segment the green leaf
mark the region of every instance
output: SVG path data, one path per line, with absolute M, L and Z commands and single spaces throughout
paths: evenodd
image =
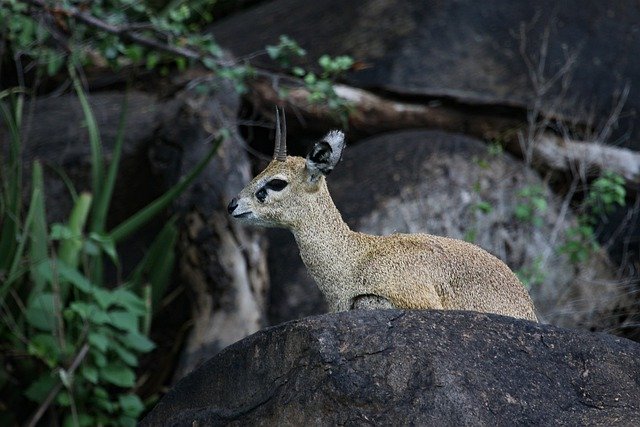
M 529 219 L 531 215 L 531 213 L 528 207 L 529 206 L 523 205 L 522 204 L 516 206 L 514 212 L 517 219 L 525 221 Z
M 73 285 L 78 289 L 86 293 L 92 293 L 94 289 L 93 284 L 83 275 L 75 268 L 70 267 L 62 262 L 58 262 L 55 267 L 59 275 Z
M 95 300 L 100 307 L 105 310 L 109 308 L 113 304 L 116 302 L 116 298 L 114 296 L 112 291 L 103 289 L 96 287 L 93 291 L 93 296 Z
M 90 427 L 95 426 L 100 424 L 96 422 L 96 418 L 89 414 L 82 412 L 77 413 L 75 419 L 72 413 L 66 416 L 63 423 L 63 427 Z
M 45 210 L 43 174 L 40 163 L 36 161 L 33 166 L 32 186 L 34 191 L 30 208 L 34 210 L 33 221 L 31 226 L 29 258 L 30 266 L 30 275 L 34 285 L 31 290 L 32 294 L 38 294 L 43 291 L 46 282 L 46 278 L 39 274 L 35 268 L 36 264 L 47 259 L 48 255 L 47 222 Z
M 68 227 L 71 234 L 71 238 L 62 240 L 58 254 L 60 260 L 69 266 L 76 267 L 80 261 L 79 255 L 83 245 L 83 240 L 82 233 L 90 210 L 92 198 L 91 194 L 85 192 L 79 196 L 75 203 L 69 218 Z
M 122 410 L 125 414 L 131 417 L 136 418 L 141 414 L 144 409 L 144 405 L 141 400 L 137 395 L 133 394 L 121 394 L 118 398 L 119 403 Z
M 151 302 L 152 310 L 156 311 L 164 294 L 173 270 L 175 259 L 174 246 L 178 235 L 178 231 L 175 225 L 176 217 L 172 217 L 166 224 L 154 240 L 149 250 L 141 262 L 137 266 L 129 280 L 133 289 L 139 292 L 144 282 L 151 283 Z M 146 308 L 144 301 L 140 301 L 142 305 L 140 308 L 145 311 L 141 314 L 146 314 Z
M 135 427 L 137 424 L 136 418 L 128 416 L 123 415 L 118 418 L 118 422 L 120 426 L 127 427 Z
M 99 325 L 111 323 L 111 320 L 107 313 L 97 305 L 77 301 L 70 304 L 70 309 L 74 312 L 78 314 L 83 319 L 91 322 L 91 323 Z
M 127 311 L 116 310 L 108 311 L 108 316 L 112 325 L 120 329 L 127 331 L 134 332 L 139 329 L 138 317 L 131 313 Z
M 94 116 L 79 78 L 77 77 L 75 69 L 71 62 L 68 66 L 68 71 L 79 99 L 87 126 L 89 133 L 89 140 L 91 151 L 92 191 L 96 198 L 100 199 L 102 188 L 104 163 L 103 165 L 102 145 L 97 123 Z
M 97 233 L 89 233 L 89 239 L 96 243 L 99 248 L 102 249 L 116 266 L 119 265 L 119 261 L 117 255 L 115 247 L 115 243 L 111 237 L 105 234 Z
M 485 214 L 490 213 L 493 209 L 493 207 L 489 202 L 485 201 L 481 201 L 477 203 L 475 207 L 480 211 Z
M 96 366 L 99 368 L 102 368 L 106 366 L 108 362 L 106 357 L 104 354 L 97 352 L 92 352 L 92 356 Z
M 147 337 L 137 332 L 130 332 L 125 335 L 118 335 L 118 339 L 126 346 L 139 352 L 145 353 L 154 349 L 156 345 Z
M 30 205 L 25 222 L 23 232 L 18 237 L 18 221 L 13 219 L 18 217 L 20 209 L 16 206 L 10 210 L 13 214 L 6 217 L 10 218 L 3 224 L 2 236 L 0 236 L 3 245 L 0 249 L 0 265 L 7 263 L 10 266 L 7 274 L 7 278 L 0 288 L 0 300 L 4 300 L 13 282 L 19 277 L 18 268 L 22 260 L 26 242 L 28 241 L 32 226 L 40 220 L 36 218 L 42 213 L 42 189 L 35 184 L 31 196 Z M 15 203 L 21 203 L 19 189 L 17 189 L 18 192 L 16 196 L 18 199 Z M 17 182 L 13 185 L 20 186 L 21 184 L 20 180 L 16 178 Z M 13 252 L 11 247 L 15 245 L 17 239 L 18 244 Z M 34 168 L 39 169 L 39 163 L 35 162 Z M 34 178 L 37 179 L 38 173 L 34 170 Z M 5 241 L 4 233 L 8 233 L 8 237 Z M 21 169 L 18 168 L 14 173 L 20 173 Z M 10 200 L 9 202 L 13 203 L 15 202 Z
M 50 76 L 54 76 L 60 69 L 64 63 L 64 56 L 60 55 L 55 52 L 50 52 L 52 53 L 48 56 L 47 67 L 47 74 Z
M 88 364 L 85 364 L 81 367 L 80 372 L 81 376 L 88 381 L 93 384 L 97 384 L 98 382 L 98 371 L 96 367 Z
M 93 209 L 93 219 L 91 227 L 91 231 L 95 233 L 90 235 L 98 242 L 102 243 L 101 247 L 113 261 L 118 266 L 117 259 L 113 240 L 103 234 L 111 200 L 119 167 L 124 141 L 126 120 L 128 108 L 128 91 L 123 101 L 118 122 L 118 127 L 116 136 L 116 140 L 112 154 L 112 159 L 103 185 L 103 189 Z
M 129 312 L 137 316 L 144 316 L 147 312 L 147 308 L 144 300 L 132 292 L 128 290 L 121 287 L 116 289 L 112 293 L 113 302 L 117 305 L 125 309 Z
M 56 223 L 51 225 L 50 239 L 53 240 L 64 240 L 73 238 L 73 234 L 68 226 L 60 223 Z
M 312 85 L 316 83 L 317 79 L 314 73 L 308 73 L 304 78 L 305 83 L 308 85 Z
M 132 387 L 135 383 L 135 374 L 133 370 L 125 365 L 120 363 L 110 363 L 99 370 L 100 378 L 114 385 L 121 387 Z
M 278 46 L 268 45 L 265 48 L 267 54 L 271 59 L 275 60 L 279 57 L 280 51 L 281 50 Z
M 151 70 L 155 68 L 160 61 L 160 56 L 158 53 L 154 52 L 149 52 L 146 57 L 146 66 L 147 70 Z
M 133 353 L 129 351 L 119 344 L 117 343 L 113 343 L 113 348 L 115 352 L 123 362 L 129 366 L 134 367 L 138 366 L 138 360 L 137 356 Z
M 536 210 L 537 209 L 540 212 L 545 212 L 547 208 L 547 203 L 545 199 L 539 198 L 535 197 L 537 198 L 532 199 L 532 204 Z
M 98 350 L 103 353 L 105 353 L 109 347 L 110 341 L 109 337 L 103 332 L 90 332 L 88 335 L 88 340 L 92 347 Z
M 56 397 L 56 401 L 57 405 L 59 405 L 63 407 L 67 407 L 71 406 L 71 401 L 72 403 L 71 397 L 67 391 L 63 390 L 63 391 L 59 392 Z
M 125 55 L 131 59 L 132 61 L 137 62 L 141 60 L 143 58 L 144 50 L 140 45 L 133 44 L 133 45 L 128 46 L 125 50 Z
M 218 64 L 217 63 L 214 59 L 209 57 L 206 57 L 202 59 L 202 62 L 205 67 L 211 70 L 215 70 L 218 68 Z
M 42 293 L 31 298 L 27 304 L 26 313 L 25 313 L 27 322 L 32 326 L 43 331 L 53 331 L 56 319 L 56 313 L 54 301 L 54 295 L 51 293 Z
M 325 54 L 321 56 L 318 61 L 319 65 L 326 69 L 329 68 L 330 65 L 332 61 L 330 56 Z
M 25 392 L 24 395 L 29 399 L 33 401 L 38 403 L 42 402 L 57 383 L 57 380 L 53 377 L 47 372 L 39 377 L 36 381 L 32 382 Z
M 61 350 L 56 340 L 52 335 L 44 334 L 37 334 L 31 338 L 28 347 L 28 353 L 41 359 L 50 367 L 55 367 L 61 358 Z
M 83 250 L 85 254 L 92 258 L 97 258 L 100 254 L 100 249 L 98 245 L 93 241 L 89 240 L 85 240 L 83 243 Z

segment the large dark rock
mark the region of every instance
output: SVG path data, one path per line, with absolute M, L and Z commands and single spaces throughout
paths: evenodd
M 379 88 L 399 94 L 435 97 L 475 105 L 488 104 L 515 107 L 519 109 L 540 108 L 544 113 L 566 115 L 572 120 L 604 124 L 612 110 L 617 95 L 627 84 L 640 80 L 640 57 L 637 53 L 640 42 L 640 6 L 633 0 L 611 2 L 574 0 L 560 2 L 545 0 L 532 2 L 503 0 L 478 1 L 468 0 L 449 1 L 429 0 L 395 1 L 385 0 L 308 2 L 303 0 L 277 0 L 265 3 L 217 23 L 212 30 L 218 41 L 239 57 L 259 51 L 267 44 L 276 44 L 281 34 L 286 34 L 298 41 L 308 52 L 307 65 L 314 65 L 321 54 L 349 54 L 361 63 L 358 71 L 347 77 L 351 84 L 371 88 Z M 637 87 L 632 86 L 616 133 L 630 146 L 640 149 L 640 98 Z
M 563 329 L 505 317 L 468 312 L 390 311 L 354 311 L 304 319 L 261 331 L 229 347 L 178 383 L 143 421 L 142 425 L 504 425 L 640 425 L 640 345 L 622 338 Z

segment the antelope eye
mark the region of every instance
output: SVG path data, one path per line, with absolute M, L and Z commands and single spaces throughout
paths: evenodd
M 266 183 L 264 187 L 271 190 L 276 191 L 280 191 L 284 189 L 288 184 L 287 181 L 285 181 L 281 179 L 272 179 Z
M 267 191 L 265 187 L 263 187 L 255 193 L 255 195 L 259 202 L 264 203 L 265 200 L 267 195 Z

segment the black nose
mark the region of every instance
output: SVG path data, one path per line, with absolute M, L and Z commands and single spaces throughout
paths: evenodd
M 237 199 L 235 198 L 233 198 L 230 202 L 227 208 L 229 214 L 233 213 L 233 212 L 237 207 L 238 206 Z

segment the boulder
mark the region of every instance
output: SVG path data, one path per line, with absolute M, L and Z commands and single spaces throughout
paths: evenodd
M 569 330 L 506 317 L 469 312 L 441 311 L 352 311 L 303 319 L 263 330 L 227 348 L 175 385 L 142 422 L 143 426 L 166 425 L 182 426 L 201 425 L 567 425 L 640 425 L 640 344 L 605 334 Z
M 612 327 L 610 312 L 627 291 L 615 281 L 615 275 L 605 254 L 596 251 L 587 262 L 574 264 L 559 249 L 566 240 L 566 232 L 576 221 L 539 175 L 519 161 L 494 147 L 493 151 L 479 140 L 461 135 L 435 131 L 414 130 L 389 133 L 364 140 L 346 150 L 342 161 L 328 178 L 328 186 L 336 205 L 352 229 L 372 234 L 384 235 L 398 232 L 411 233 L 423 232 L 472 241 L 505 261 L 529 287 L 541 320 L 560 326 L 605 329 Z M 271 243 L 269 258 L 272 281 L 270 314 L 272 324 L 325 311 L 319 291 L 300 260 L 295 242 L 288 231 L 276 230 L 269 233 Z M 532 197 L 524 197 L 521 192 L 528 189 L 536 191 L 547 204 L 546 210 L 534 212 L 531 219 L 518 219 L 515 213 L 518 206 L 530 206 Z
M 211 28 L 221 45 L 240 57 L 260 51 L 267 44 L 277 44 L 280 34 L 288 34 L 309 52 L 304 65 L 313 66 L 322 54 L 349 54 L 358 61 L 358 69 L 346 78 L 350 84 L 415 97 L 428 97 L 484 108 L 488 105 L 522 109 L 539 109 L 543 114 L 559 116 L 589 126 L 604 127 L 626 85 L 640 79 L 640 58 L 634 54 L 640 41 L 640 9 L 634 1 L 609 2 L 574 0 L 559 2 L 548 0 L 529 2 L 494 0 L 483 2 L 467 0 L 445 2 L 433 0 L 344 2 L 337 0 L 310 3 L 303 0 L 278 0 L 263 3 L 221 21 Z M 639 98 L 637 86 L 630 86 L 619 120 L 611 130 L 629 146 L 640 149 Z M 268 57 L 251 55 L 252 60 L 265 63 Z

